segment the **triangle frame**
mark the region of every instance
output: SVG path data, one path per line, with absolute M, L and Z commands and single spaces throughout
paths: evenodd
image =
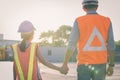
M 106 48 L 103 37 L 102 36 L 96 27 L 94 27 L 92 34 L 91 33 L 90 37 L 87 42 L 84 48 L 83 47 L 83 51 L 102 51 L 106 50 Z M 95 37 L 96 35 L 100 41 L 102 45 L 101 46 L 93 47 L 95 46 L 90 46 L 92 42 Z

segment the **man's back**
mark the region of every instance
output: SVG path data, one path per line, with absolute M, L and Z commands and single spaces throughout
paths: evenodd
M 107 62 L 107 52 L 106 45 L 108 33 L 108 29 L 109 29 L 110 22 L 109 18 L 107 18 L 97 14 L 87 14 L 87 15 L 77 18 L 78 26 L 78 27 L 80 34 L 78 42 L 78 55 L 77 60 L 78 58 L 78 64 L 87 64 L 85 63 L 92 64 L 103 64 Z

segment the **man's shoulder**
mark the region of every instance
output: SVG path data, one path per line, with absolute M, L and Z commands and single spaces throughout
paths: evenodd
M 79 16 L 75 19 L 83 18 L 87 15 L 81 15 L 83 16 Z
M 85 19 L 86 15 L 82 15 L 84 16 L 80 16 L 76 18 L 76 20 L 80 20 Z
M 106 16 L 98 14 L 99 16 L 106 19 L 111 19 L 107 16 Z
M 88 15 L 82 15 L 84 16 L 80 16 L 76 18 L 76 21 L 83 21 L 89 18 L 86 16 L 90 16 Z M 109 21 L 110 23 L 111 19 L 109 17 L 98 14 L 97 13 L 97 16 L 103 20 Z M 95 16 L 96 16 L 96 15 L 95 15 Z

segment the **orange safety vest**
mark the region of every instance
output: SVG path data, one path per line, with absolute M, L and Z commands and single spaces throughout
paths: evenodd
M 107 51 L 106 47 L 107 43 L 106 45 L 108 35 L 108 31 L 110 24 L 110 19 L 106 17 L 102 16 L 98 14 L 87 14 L 87 15 L 80 17 L 79 17 L 76 19 L 78 24 L 78 28 L 80 32 L 80 36 L 78 40 L 78 51 L 77 60 L 78 65 L 83 64 L 102 64 L 107 62 Z
M 12 45 L 13 50 L 14 54 L 14 63 L 16 74 L 16 80 L 38 80 L 37 71 L 36 63 L 37 65 L 36 56 L 36 52 L 37 44 L 35 43 L 34 43 L 30 44 L 30 45 L 26 50 L 25 52 L 21 52 L 19 46 L 18 48 L 18 44 L 16 44 Z

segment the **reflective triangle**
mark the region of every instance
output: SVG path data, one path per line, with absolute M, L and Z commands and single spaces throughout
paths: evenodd
M 84 48 L 82 49 L 85 51 L 102 51 L 106 50 L 106 48 L 103 37 L 102 36 L 96 27 L 93 29 L 92 35 L 91 33 L 90 37 L 87 42 Z M 101 46 L 91 46 L 92 41 L 93 41 L 96 36 L 97 36 L 100 42 L 101 42 Z

